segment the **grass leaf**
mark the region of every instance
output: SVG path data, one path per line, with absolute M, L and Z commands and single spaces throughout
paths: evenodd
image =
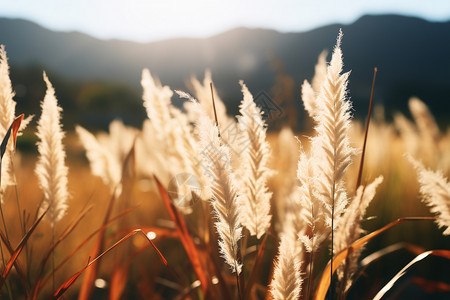
M 24 117 L 24 116 L 22 113 L 20 116 L 16 117 L 16 118 L 11 125 L 2 141 L 0 148 L 1 150 L 1 158 L 3 158 L 4 152 L 5 154 L 7 144 L 11 134 L 12 131 L 13 135 L 14 146 L 16 142 L 17 133 L 19 129 L 21 123 Z
M 382 228 L 370 233 L 354 242 L 347 248 L 336 255 L 333 260 L 333 267 L 332 271 L 330 262 L 325 269 L 324 269 L 314 297 L 315 300 L 321 300 L 325 299 L 326 294 L 330 284 L 330 272 L 334 273 L 341 263 L 346 259 L 348 255 L 357 250 L 367 243 L 368 241 L 389 229 L 399 224 L 406 222 L 428 220 L 435 220 L 435 218 L 429 217 L 413 217 L 409 218 L 401 218 L 394 221 L 390 223 Z
M 411 261 L 399 272 L 377 293 L 373 299 L 378 300 L 382 298 L 393 286 L 397 280 L 401 278 L 411 266 L 424 259 L 430 255 L 440 256 L 445 258 L 450 259 L 450 250 L 433 250 L 422 253 L 415 258 Z
M 125 236 L 106 250 L 99 255 L 93 260 L 89 262 L 86 266 L 72 276 L 62 284 L 60 286 L 52 295 L 51 299 L 58 299 L 69 289 L 82 273 L 94 264 L 101 258 L 109 252 L 136 234 L 139 233 L 143 234 L 157 252 L 160 257 L 161 261 L 167 266 L 167 261 L 158 249 L 154 244 L 141 229 L 136 229 Z
M 200 280 L 202 289 L 203 295 L 206 295 L 209 286 L 207 277 L 199 256 L 199 252 L 197 250 L 183 218 L 174 205 L 171 201 L 169 196 L 166 190 L 159 181 L 155 175 L 154 177 L 156 182 L 160 193 L 166 207 L 172 219 L 175 223 L 177 232 L 185 250 L 193 267 L 198 279 Z
M 34 223 L 24 236 L 12 255 L 11 256 L 2 273 L 2 275 L 0 279 L 0 289 L 2 288 L 9 273 L 11 269 L 28 240 L 33 232 L 46 214 L 47 210 L 42 213 L 42 214 Z

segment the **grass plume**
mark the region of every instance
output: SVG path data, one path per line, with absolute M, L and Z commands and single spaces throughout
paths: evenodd
M 47 92 L 41 104 L 42 112 L 37 128 L 37 135 L 40 141 L 38 143 L 39 158 L 35 171 L 39 181 L 39 185 L 44 194 L 43 210 L 48 209 L 45 217 L 53 226 L 65 215 L 67 208 L 67 200 L 69 196 L 67 185 L 68 185 L 68 168 L 65 163 L 65 150 L 62 142 L 64 135 L 60 122 L 62 109 L 58 105 L 54 89 L 44 72 L 44 80 L 47 86 Z
M 239 199 L 241 210 L 240 216 L 242 224 L 249 230 L 251 235 L 255 235 L 259 239 L 262 235 L 266 233 L 270 225 L 271 218 L 270 211 L 270 199 L 273 193 L 268 190 L 267 181 L 270 171 L 267 166 L 270 154 L 269 144 L 266 140 L 266 126 L 262 116 L 262 112 L 256 105 L 251 94 L 245 84 L 241 82 L 243 97 L 240 107 L 239 123 L 243 131 L 248 144 L 244 151 L 240 160 L 240 189 L 241 191 Z

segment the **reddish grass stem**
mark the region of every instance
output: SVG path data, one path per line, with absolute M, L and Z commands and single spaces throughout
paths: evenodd
M 214 83 L 210 82 L 210 86 L 212 98 L 213 109 L 215 120 L 215 124 L 217 127 L 219 139 L 221 137 L 219 127 L 218 119 L 216 109 L 214 95 L 213 84 Z
M 361 157 L 360 164 L 355 191 L 357 190 L 361 183 L 361 179 L 362 175 L 364 158 L 365 156 L 365 152 L 369 127 L 373 102 L 373 98 L 375 81 L 377 72 L 377 67 L 375 67 L 374 70 L 373 80 L 372 83 L 370 100 L 368 114 L 365 127 L 364 142 L 363 141 L 362 153 Z

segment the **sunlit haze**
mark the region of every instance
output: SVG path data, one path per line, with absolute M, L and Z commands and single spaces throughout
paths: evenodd
M 28 19 L 53 30 L 64 31 L 80 31 L 104 39 L 117 38 L 144 42 L 179 37 L 207 37 L 240 26 L 269 28 L 281 31 L 302 31 L 333 23 L 351 23 L 364 14 L 379 14 L 390 13 L 416 16 L 435 21 L 444 21 L 450 19 L 450 0 L 428 1 L 403 0 L 399 1 L 386 0 L 370 1 L 352 0 L 336 1 L 332 0 L 318 1 L 309 1 L 281 0 L 277 1 L 259 0 L 244 1 L 232 0 L 227 1 L 207 0 L 175 1 L 124 0 L 66 1 L 44 0 L 40 1 L 2 0 L 0 17 L 19 18 Z

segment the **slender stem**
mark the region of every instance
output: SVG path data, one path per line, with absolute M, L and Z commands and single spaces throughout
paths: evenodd
M 314 205 L 312 205 L 311 211 L 312 219 L 314 220 L 312 225 L 311 232 L 312 241 L 311 242 L 311 248 L 312 250 L 310 256 L 310 260 L 309 264 L 310 266 L 309 270 L 308 285 L 306 299 L 309 299 L 310 291 L 313 279 L 312 276 L 313 276 L 313 272 L 314 248 L 315 250 L 314 245 L 315 239 L 314 241 L 315 233 L 315 223 L 316 217 L 314 211 Z
M 53 249 L 52 254 L 52 289 L 54 292 L 55 288 L 55 249 Z M 52 223 L 52 245 L 54 245 L 54 239 L 55 235 L 54 231 L 54 223 Z
M 345 292 L 347 284 L 347 279 L 349 275 L 349 271 L 350 257 L 352 253 L 352 248 L 350 248 L 347 256 L 345 260 L 344 269 L 344 273 L 343 278 L 341 284 L 340 291 L 340 295 L 339 299 L 344 299 Z
M 237 264 L 235 260 L 235 269 L 236 281 L 238 292 L 238 299 L 241 300 L 241 293 L 240 282 L 237 268 Z
M 10 162 L 11 168 L 14 181 L 14 186 L 16 198 L 16 203 L 18 211 L 19 218 L 19 222 L 21 226 L 22 232 L 22 233 L 24 236 L 26 232 L 25 225 L 22 218 L 22 213 L 19 200 L 17 184 L 17 180 L 15 175 L 13 159 L 11 157 Z
M 309 273 L 307 289 L 306 299 L 309 299 L 310 294 L 311 290 L 311 288 L 313 280 L 312 275 L 313 277 L 313 264 L 314 250 L 312 250 L 310 254 L 309 269 Z
M 255 245 L 256 247 L 255 254 L 256 252 L 255 261 L 257 256 L 258 255 L 260 243 L 259 244 L 259 239 L 256 240 L 256 245 Z
M 0 203 L 0 212 L 2 220 L 3 225 L 5 230 L 5 234 L 8 241 L 9 241 L 9 238 L 6 224 L 4 215 L 3 210 L 3 206 L 1 202 Z M 1 191 L 0 193 L 2 193 Z
M 333 269 L 334 249 L 334 211 L 335 207 L 334 202 L 334 193 L 335 187 L 333 183 L 333 196 L 332 211 L 331 230 L 331 255 L 330 262 L 331 266 L 330 271 L 330 300 L 334 299 L 333 298 Z
M 369 107 L 368 114 L 365 127 L 365 132 L 364 139 L 360 164 L 357 180 L 355 191 L 360 186 L 363 168 L 363 164 L 365 155 L 365 152 L 370 121 L 372 108 L 373 104 L 373 98 L 375 81 L 377 72 L 377 68 L 375 66 L 374 71 L 371 92 Z
M 3 266 L 4 268 L 5 266 L 5 261 L 3 251 L 2 243 L 0 240 L 0 249 L 1 255 Z M 2 209 L 2 204 L 1 204 L 3 201 L 3 193 L 4 192 L 0 191 L 0 212 Z M 0 167 L 1 169 L 1 165 L 0 163 Z M 3 214 L 2 212 L 2 216 L 3 218 Z
M 3 191 L 0 190 L 0 211 L 4 228 L 5 230 L 5 234 L 7 238 L 8 242 L 9 240 L 9 238 L 7 233 L 7 229 L 3 212 L 2 204 L 3 198 Z M 10 299 L 11 300 L 13 299 L 11 290 L 8 279 L 5 283 L 7 289 L 8 295 Z M 2 259 L 3 266 L 5 266 L 5 262 L 2 244 L 1 240 L 0 242 L 0 248 Z M 1 161 L 0 163 L 0 172 L 1 170 Z M 1 179 L 0 181 L 0 186 L 1 184 Z
M 22 236 L 26 236 L 26 230 L 25 211 L 23 213 L 20 204 L 18 188 L 17 184 L 17 180 L 15 172 L 14 161 L 13 163 L 12 155 L 10 161 L 11 168 L 11 172 L 13 176 L 14 182 L 14 186 L 17 209 L 18 211 L 19 221 L 22 231 Z M 28 266 L 30 265 L 29 254 L 29 250 L 28 243 L 26 243 L 25 246 L 25 258 L 27 269 L 28 271 Z M 29 279 L 28 273 L 29 273 L 27 270 L 27 279 Z
M 0 242 L 0 249 L 1 257 L 3 265 L 4 268 L 5 266 L 5 261 L 4 257 L 3 250 L 2 242 Z
M 212 98 L 213 109 L 215 120 L 215 125 L 217 126 L 218 130 L 218 136 L 221 137 L 219 128 L 218 128 L 219 126 L 217 114 L 215 105 L 214 92 L 213 88 L 213 84 L 214 83 L 210 82 L 210 86 Z

